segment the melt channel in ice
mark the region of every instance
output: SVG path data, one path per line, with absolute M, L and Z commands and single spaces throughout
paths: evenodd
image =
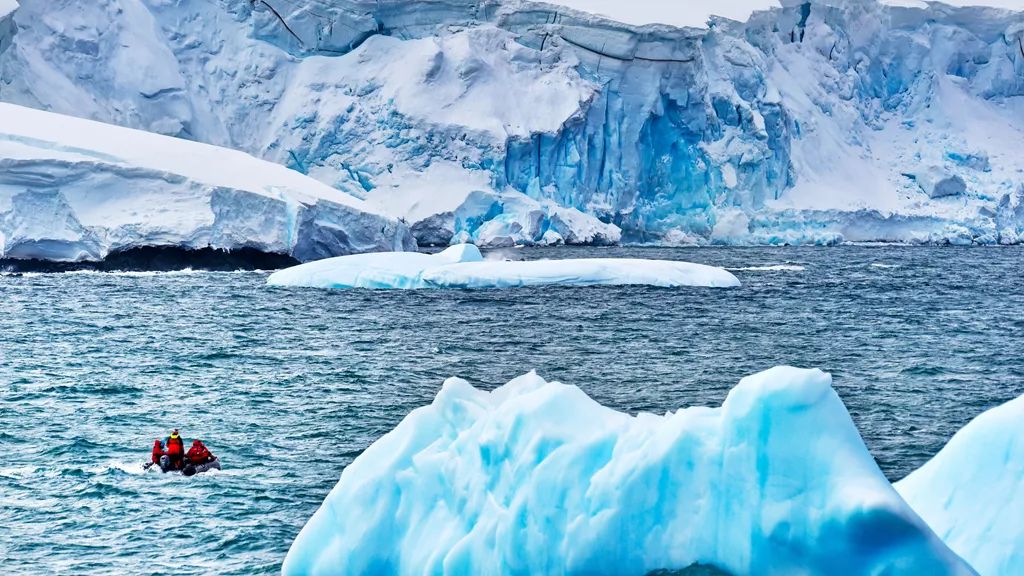
M 690 286 L 713 287 L 733 287 L 741 285 L 736 277 L 722 268 L 680 261 L 610 258 L 518 261 L 485 261 L 475 245 L 460 244 L 433 255 L 418 253 L 376 253 L 337 257 L 295 266 L 272 274 L 268 280 L 268 285 L 341 289 L 348 288 L 383 288 L 402 289 L 425 288 L 502 288 L 547 285 L 634 285 L 641 284 L 665 287 Z
M 340 480 L 294 542 L 283 565 L 284 575 L 409 574 L 488 575 L 531 574 L 644 574 L 657 569 L 682 569 L 698 563 L 742 575 L 974 574 L 973 570 L 950 551 L 899 496 L 872 459 L 826 372 L 779 367 L 745 378 L 732 390 L 720 408 L 694 407 L 672 413 L 627 415 L 599 405 L 577 387 L 546 381 L 532 372 L 488 393 L 455 378 L 447 380 L 431 405 L 415 410 L 344 470 Z

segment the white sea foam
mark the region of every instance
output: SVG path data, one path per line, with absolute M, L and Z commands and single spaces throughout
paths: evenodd
M 744 267 L 726 268 L 727 270 L 734 271 L 762 271 L 766 272 L 787 271 L 795 271 L 793 272 L 805 271 L 805 266 L 786 264 L 778 264 L 776 265 L 769 265 Z

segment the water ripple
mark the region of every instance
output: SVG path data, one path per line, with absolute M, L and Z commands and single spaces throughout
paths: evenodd
M 289 544 L 352 460 L 414 408 L 430 401 L 445 377 L 457 375 L 488 389 L 535 367 L 545 377 L 579 385 L 601 403 L 630 412 L 663 412 L 693 405 L 717 405 L 741 376 L 781 363 L 820 367 L 833 373 L 836 386 L 883 470 L 896 480 L 933 455 L 956 429 L 982 410 L 1024 393 L 1024 296 L 1019 289 L 1023 250 L 844 246 L 839 248 L 591 249 L 516 250 L 515 258 L 605 256 L 682 259 L 732 268 L 745 285 L 735 290 L 628 287 L 542 288 L 500 291 L 340 292 L 265 288 L 263 273 L 101 274 L 97 273 L 0 275 L 0 560 L 5 573 L 276 574 Z M 141 469 L 153 440 L 175 427 L 205 440 L 226 465 L 223 471 L 190 479 Z

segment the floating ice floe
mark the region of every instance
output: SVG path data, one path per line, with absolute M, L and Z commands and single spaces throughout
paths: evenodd
M 644 574 L 657 569 L 682 569 L 698 563 L 739 575 L 974 574 L 970 567 L 949 550 L 897 494 L 867 450 L 827 373 L 781 366 L 743 379 L 719 408 L 695 407 L 663 415 L 627 415 L 599 405 L 577 387 L 547 382 L 532 372 L 490 392 L 475 389 L 462 379 L 448 379 L 432 404 L 414 411 L 343 470 L 340 481 L 294 542 L 282 567 L 285 575 L 409 574 L 486 575 L 527 574 Z
M 895 486 L 898 491 L 914 509 L 946 543 L 950 548 L 972 564 L 982 576 L 1013 576 L 1024 574 L 1024 426 L 1024 395 L 1012 401 L 983 413 L 958 432 L 935 457 Z
M 460 244 L 433 255 L 418 253 L 384 253 L 344 256 L 303 264 L 274 273 L 268 279 L 268 285 L 328 288 L 391 288 L 402 289 L 425 288 L 501 288 L 546 285 L 648 285 L 666 287 L 691 286 L 714 287 L 733 287 L 741 285 L 734 275 L 721 268 L 679 261 L 607 258 L 521 261 L 484 261 L 478 249 L 474 245 Z

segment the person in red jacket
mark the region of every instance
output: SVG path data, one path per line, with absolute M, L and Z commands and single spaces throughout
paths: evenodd
M 170 436 L 165 441 L 168 464 L 167 469 L 174 470 L 180 470 L 184 467 L 185 453 L 183 440 L 179 434 L 178 430 L 174 429 Z
M 159 439 L 155 439 L 153 447 L 151 457 L 151 465 L 159 465 L 161 456 L 165 454 L 161 441 Z
M 200 440 L 196 439 L 186 455 L 186 464 L 182 471 L 183 476 L 190 476 L 213 469 L 222 469 L 219 461 Z
M 186 455 L 188 462 L 194 465 L 204 464 L 213 460 L 215 458 L 209 450 L 200 440 L 196 439 L 192 444 Z

